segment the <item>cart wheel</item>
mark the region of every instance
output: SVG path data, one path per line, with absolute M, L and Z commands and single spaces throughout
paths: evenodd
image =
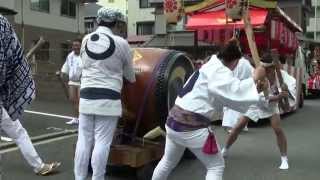
M 136 169 L 136 176 L 137 180 L 151 180 L 152 178 L 153 172 L 155 168 L 157 163 L 156 162 L 153 162 L 149 163 L 143 166 Z

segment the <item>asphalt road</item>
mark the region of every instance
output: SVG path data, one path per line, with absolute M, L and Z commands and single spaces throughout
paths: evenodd
M 285 130 L 288 141 L 288 153 L 290 166 L 289 170 L 282 171 L 277 168 L 280 162 L 280 157 L 273 132 L 268 123 L 250 128 L 249 132 L 241 134 L 238 140 L 231 150 L 229 156 L 226 160 L 226 167 L 224 176 L 224 180 L 318 180 L 320 176 L 320 154 L 319 156 L 320 143 L 319 139 L 320 135 L 319 129 L 320 125 L 320 100 L 306 100 L 304 108 L 291 115 L 285 117 L 282 122 L 282 126 Z M 40 177 L 33 174 L 32 170 L 23 159 L 19 151 L 15 147 L 7 148 L 0 148 L 0 152 L 2 155 L 1 163 L 2 173 L 2 180 L 73 180 L 73 161 L 74 145 L 76 141 L 76 133 L 62 137 L 52 138 L 48 140 L 40 141 L 34 145 L 41 156 L 46 161 L 57 160 L 62 162 L 62 165 L 58 172 L 50 176 L 44 177 Z M 74 126 L 69 126 L 64 124 L 68 119 L 36 114 L 25 113 L 23 124 L 33 138 L 54 133 L 67 131 L 77 128 Z M 169 177 L 169 180 L 189 180 L 204 179 L 205 173 L 205 169 L 198 160 L 184 159 L 178 166 Z M 71 107 L 67 102 L 61 103 L 36 102 L 28 109 L 33 111 L 49 113 L 67 116 L 70 115 Z M 135 174 L 134 170 L 123 167 L 108 172 L 107 180 L 135 180 Z M 218 139 L 222 145 L 227 134 L 222 128 L 218 126 L 217 131 Z M 2 142 L 0 147 L 6 143 Z

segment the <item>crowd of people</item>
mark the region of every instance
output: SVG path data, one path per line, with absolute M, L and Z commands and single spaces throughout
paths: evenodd
M 189 149 L 204 165 L 207 170 L 206 180 L 222 180 L 225 165 L 224 158 L 228 155 L 228 151 L 237 138 L 242 129 L 244 129 L 250 120 L 256 122 L 262 118 L 270 118 L 271 125 L 276 135 L 281 157 L 280 169 L 288 169 L 287 144 L 285 134 L 280 125 L 279 107 L 278 102 L 289 96 L 287 91 L 278 92 L 274 62 L 271 52 L 265 52 L 261 59 L 262 62 L 260 66 L 253 68 L 247 59 L 242 54 L 238 40 L 232 38 L 222 48 L 197 70 L 193 73 L 179 93 L 174 105 L 168 115 L 166 123 L 166 138 L 164 155 L 153 172 L 152 180 L 165 180 L 177 165 L 185 150 Z M 135 77 L 132 56 L 128 42 L 124 39 L 117 35 L 118 29 L 117 23 L 124 20 L 124 16 L 118 11 L 107 8 L 101 8 L 97 13 L 98 28 L 93 32 L 87 35 L 81 40 L 77 39 L 73 41 L 72 47 L 73 51 L 68 55 L 66 61 L 61 70 L 61 78 L 68 82 L 69 96 L 74 106 L 74 118 L 67 124 L 78 124 L 78 137 L 74 160 L 74 174 L 76 180 L 83 180 L 87 179 L 89 163 L 93 167 L 92 180 L 105 180 L 106 167 L 112 141 L 122 110 L 120 93 L 124 83 L 135 83 Z M 14 30 L 6 19 L 0 15 L 1 48 L 0 53 L 0 126 L 15 142 L 20 149 L 24 157 L 38 175 L 46 175 L 60 166 L 61 162 L 44 163 L 35 150 L 26 131 L 19 121 L 26 105 L 30 103 L 34 97 L 35 86 L 28 63 L 23 57 L 23 51 Z M 215 132 L 212 127 L 212 118 L 214 114 L 224 112 L 223 125 L 231 128 L 230 133 L 225 144 L 221 150 L 215 136 Z M 263 91 L 269 91 L 268 95 L 264 95 Z

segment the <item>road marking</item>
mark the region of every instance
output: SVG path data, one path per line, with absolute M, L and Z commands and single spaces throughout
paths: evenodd
M 34 143 L 33 142 L 34 147 L 36 146 L 52 143 L 58 141 L 59 141 L 75 137 L 79 134 L 72 134 L 70 135 L 69 135 L 53 138 L 41 141 Z M 5 150 L 0 150 L 0 155 L 6 153 L 13 152 L 19 150 L 19 148 L 17 147 L 11 147 L 13 148 L 3 149 Z
M 14 141 L 12 139 L 7 137 L 1 136 L 0 137 L 0 141 L 10 142 Z
M 25 110 L 26 113 L 34 114 L 48 116 L 60 118 L 65 119 L 70 119 L 70 120 L 74 118 L 75 117 L 61 115 L 49 113 L 39 112 L 35 111 Z
M 49 130 L 58 131 L 63 131 L 65 129 L 54 127 L 48 127 L 45 129 Z

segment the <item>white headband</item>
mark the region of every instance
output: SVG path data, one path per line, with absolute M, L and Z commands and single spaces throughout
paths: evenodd
M 264 67 L 270 67 L 274 65 L 274 63 L 269 63 L 261 62 L 260 64 Z

